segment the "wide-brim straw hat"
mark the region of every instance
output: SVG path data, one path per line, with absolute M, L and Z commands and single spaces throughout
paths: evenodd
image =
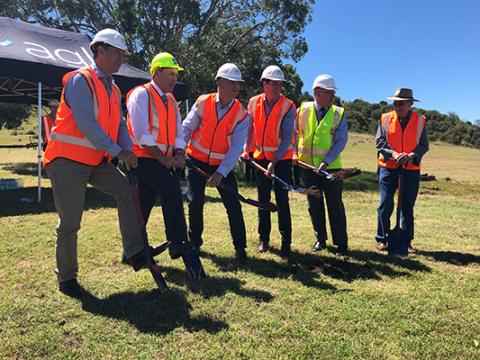
M 420 100 L 418 100 L 413 97 L 413 93 L 412 89 L 404 88 L 397 88 L 393 97 L 387 97 L 387 99 L 397 101 L 405 101 L 410 100 L 418 102 Z

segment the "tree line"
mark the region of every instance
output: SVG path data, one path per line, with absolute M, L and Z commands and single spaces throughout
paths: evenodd
M 427 110 L 416 108 L 420 113 L 426 116 L 428 134 L 430 141 L 441 141 L 452 144 L 480 148 L 480 120 L 476 120 L 475 123 L 461 120 L 457 114 L 450 112 L 447 114 L 443 114 L 436 110 Z M 393 106 L 384 101 L 377 103 L 371 103 L 358 99 L 351 101 L 341 101 L 341 99 L 336 99 L 345 106 L 350 131 L 365 133 L 375 134 L 380 118 L 381 114 L 392 110 Z

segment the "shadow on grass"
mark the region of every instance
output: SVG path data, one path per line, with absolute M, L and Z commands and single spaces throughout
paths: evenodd
M 229 327 L 228 324 L 224 322 L 202 315 L 192 317 L 190 314 L 192 307 L 186 299 L 186 295 L 183 291 L 174 289 L 163 291 L 155 290 L 139 292 L 127 292 L 111 295 L 105 299 L 101 299 L 86 291 L 80 299 L 83 310 L 98 315 L 129 322 L 136 327 L 139 331 L 144 333 L 167 334 L 179 327 L 185 328 L 189 332 L 205 331 L 209 333 L 216 333 Z
M 360 175 L 344 180 L 343 184 L 344 190 L 349 191 L 355 191 L 374 192 L 378 191 L 379 187 L 376 178 L 376 172 L 366 172 L 362 171 Z
M 23 162 L 19 163 L 8 163 L 0 164 L 4 170 L 6 170 L 18 175 L 25 176 L 35 176 L 35 178 L 38 174 L 38 164 L 33 162 Z M 45 171 L 43 167 L 42 170 L 42 178 L 47 180 L 47 176 Z
M 52 188 L 42 188 L 41 197 L 41 203 L 37 202 L 37 195 L 38 191 L 37 187 L 26 187 L 19 189 L 0 191 L 0 216 L 12 216 L 36 214 L 51 212 L 56 212 L 53 199 Z M 90 187 L 86 189 L 85 210 L 103 208 L 116 208 L 116 203 L 114 198 L 95 189 Z M 205 196 L 205 201 L 214 203 L 222 201 L 220 197 L 215 197 Z M 160 207 L 160 200 L 158 197 L 156 205 Z
M 0 191 L 0 216 L 11 216 L 37 214 L 56 211 L 54 206 L 52 190 L 51 188 L 42 188 L 42 199 L 40 203 L 37 202 L 37 187 L 26 187 L 24 188 L 4 191 Z M 86 194 L 85 209 L 112 208 L 116 208 L 116 203 L 113 198 L 93 188 L 88 187 Z
M 281 260 L 277 261 L 255 257 L 250 257 L 244 269 L 259 275 L 270 278 L 290 278 L 310 287 L 316 287 L 336 291 L 335 287 L 319 279 L 321 275 L 347 282 L 369 279 L 380 280 L 382 276 L 395 277 L 410 276 L 412 272 L 430 272 L 431 268 L 412 258 L 389 257 L 385 254 L 353 250 L 346 256 L 325 256 L 326 252 L 318 254 L 292 253 L 293 261 L 289 264 L 282 264 Z M 210 259 L 224 271 L 232 271 L 234 267 L 234 259 L 225 257 L 220 257 L 206 252 L 205 256 Z M 279 251 L 271 248 L 272 253 L 279 255 Z
M 228 293 L 234 293 L 240 296 L 251 298 L 258 303 L 271 301 L 275 298 L 270 293 L 260 290 L 246 289 L 242 287 L 246 282 L 234 277 L 215 277 L 207 274 L 207 278 L 192 282 L 186 277 L 185 272 L 178 269 L 170 268 L 165 271 L 166 278 L 168 283 L 174 283 L 181 286 L 186 285 L 192 293 L 199 294 L 205 298 L 220 297 Z
M 283 260 L 262 259 L 257 257 L 249 257 L 246 264 L 242 266 L 238 265 L 233 257 L 224 257 L 202 251 L 201 256 L 211 260 L 219 267 L 221 271 L 231 272 L 235 272 L 240 269 L 254 273 L 265 277 L 277 279 L 292 279 L 300 282 L 306 286 L 310 287 L 314 287 L 325 290 L 336 291 L 336 287 L 321 280 L 319 273 L 313 272 L 298 266 L 299 265 L 288 263 Z
M 460 266 L 464 266 L 472 264 L 480 264 L 480 257 L 472 254 L 455 252 L 451 251 L 429 251 L 417 250 L 417 254 L 423 256 L 433 259 L 435 261 L 444 262 Z

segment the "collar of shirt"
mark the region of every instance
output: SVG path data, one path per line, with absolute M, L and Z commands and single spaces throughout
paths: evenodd
M 102 70 L 98 67 L 96 63 L 94 63 L 90 65 L 90 66 L 95 73 L 98 77 L 100 79 L 103 81 L 109 83 L 107 84 L 112 84 L 113 80 L 113 76 L 105 77 L 105 76 Z
M 318 102 L 314 101 L 314 106 L 317 112 L 321 110 L 322 108 L 325 113 L 327 109 L 328 111 L 328 108 L 322 107 L 318 104 L 316 103 Z
M 153 80 L 150 81 L 152 82 L 150 82 L 156 90 L 160 96 L 161 97 L 162 97 L 167 94 L 163 92 Z
M 280 98 L 280 97 L 273 102 L 274 103 L 269 104 L 269 102 L 268 102 L 266 97 L 264 94 L 264 101 L 263 99 L 265 107 L 269 109 L 273 108 L 276 103 L 277 103 Z
M 217 91 L 216 95 L 216 99 L 215 97 L 217 105 L 221 106 L 220 107 L 220 108 L 225 109 L 223 108 L 228 108 L 232 105 L 235 100 L 235 98 L 230 101 L 227 105 L 222 107 L 222 105 L 221 105 L 219 95 Z

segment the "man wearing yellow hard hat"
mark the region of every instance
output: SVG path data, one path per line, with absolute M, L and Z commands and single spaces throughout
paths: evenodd
M 145 221 L 147 221 L 156 199 L 157 194 L 161 194 L 161 203 L 165 226 L 167 240 L 172 242 L 169 248 L 171 258 L 178 258 L 189 249 L 187 238 L 187 230 L 182 200 L 181 190 L 178 178 L 170 171 L 174 168 L 183 168 L 185 164 L 185 144 L 181 124 L 181 117 L 176 100 L 172 93 L 177 81 L 179 71 L 183 70 L 173 55 L 165 51 L 156 55 L 153 59 L 150 66 L 151 82 L 133 88 L 127 95 L 127 107 L 128 111 L 127 124 L 133 143 L 133 150 L 138 158 L 138 167 L 133 170 L 138 179 L 140 202 Z

